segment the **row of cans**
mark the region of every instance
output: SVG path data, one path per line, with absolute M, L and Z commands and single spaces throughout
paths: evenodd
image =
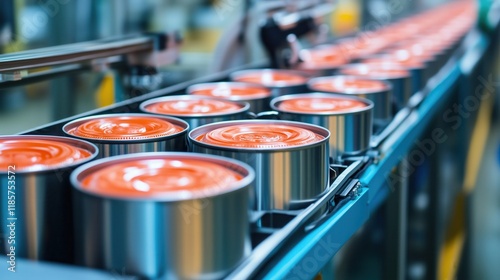
M 15 202 L 10 204 L 12 196 L 6 191 L 1 192 L 2 224 L 15 217 L 16 253 L 18 257 L 69 263 L 121 272 L 146 278 L 216 279 L 224 276 L 251 253 L 249 214 L 256 211 L 286 211 L 318 198 L 329 187 L 329 163 L 341 161 L 343 156 L 363 154 L 368 149 L 374 125 L 387 123 L 442 66 L 473 22 L 471 2 L 463 1 L 449 4 L 367 34 L 302 51 L 300 63 L 293 70 L 257 69 L 234 72 L 229 82 L 197 84 L 187 88 L 187 95 L 169 96 L 147 100 L 140 105 L 141 113 L 96 115 L 70 121 L 61 128 L 66 137 L 30 135 L 0 137 L 0 186 L 13 186 Z M 12 245 L 4 241 L 1 253 L 9 254 Z M 8 229 L 8 224 L 3 224 L 1 233 Z

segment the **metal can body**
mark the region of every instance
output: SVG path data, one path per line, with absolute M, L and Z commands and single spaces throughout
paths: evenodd
M 324 127 L 330 131 L 329 148 L 331 159 L 337 160 L 341 155 L 358 154 L 364 152 L 369 148 L 373 129 L 373 122 L 372 117 L 373 111 L 373 103 L 365 99 L 336 94 L 314 93 L 308 94 L 299 94 L 279 97 L 272 100 L 271 105 L 274 110 L 278 111 L 281 119 L 308 123 Z M 294 100 L 305 98 L 329 98 L 331 97 L 348 100 L 354 100 L 366 104 L 365 108 L 333 113 L 296 112 L 284 111 L 279 108 L 280 103 L 287 100 Z
M 236 121 L 217 123 L 200 127 L 190 132 L 189 138 L 192 151 L 222 156 L 239 160 L 246 163 L 255 169 L 256 175 L 254 186 L 253 210 L 288 210 L 294 202 L 313 199 L 319 196 L 326 188 L 329 182 L 328 142 L 330 135 L 328 131 L 320 127 L 302 123 L 282 121 L 257 120 L 249 121 Z M 299 147 L 279 148 L 273 150 L 243 149 L 210 145 L 197 141 L 196 138 L 200 135 L 223 126 L 237 124 L 246 124 L 249 123 L 267 124 L 272 123 L 288 124 L 308 129 L 323 136 L 323 140 L 310 145 Z
M 409 77 L 396 78 L 386 79 L 392 84 L 393 88 L 395 105 L 396 105 L 396 109 L 398 110 L 402 109 L 406 105 L 410 98 L 412 94 L 412 83 L 411 76 Z
M 70 173 L 78 166 L 95 158 L 98 153 L 97 147 L 89 142 L 63 137 L 30 135 L 26 136 L 2 136 L 0 139 L 27 139 L 60 141 L 87 150 L 91 156 L 75 164 L 57 168 L 52 168 L 40 171 L 15 171 L 14 178 L 7 172 L 0 171 L 0 183 L 3 189 L 0 193 L 1 221 L 0 233 L 5 239 L 0 251 L 4 255 L 9 254 L 13 245 L 16 258 L 27 258 L 35 260 L 73 263 L 74 259 L 72 202 L 71 195 L 71 185 L 69 179 Z M 12 189 L 7 187 L 15 185 Z M 13 184 L 8 182 L 13 180 Z
M 374 123 L 386 123 L 391 120 L 393 115 L 392 110 L 392 86 L 388 82 L 377 80 L 372 80 L 367 78 L 350 76 L 339 76 L 320 77 L 311 79 L 308 84 L 309 90 L 316 92 L 324 92 L 338 94 L 342 94 L 348 96 L 354 96 L 370 100 L 374 103 L 373 114 Z M 344 89 L 340 88 L 328 87 L 329 84 L 336 84 L 337 82 L 350 81 L 356 82 L 357 80 L 380 83 L 383 87 L 374 89 L 366 88 L 355 90 L 347 88 Z
M 251 247 L 249 235 L 249 186 L 253 179 L 254 173 L 249 167 L 238 162 L 218 157 L 186 153 L 145 153 L 133 155 L 116 157 L 99 161 L 82 167 L 73 173 L 72 182 L 74 186 L 75 211 L 75 219 L 78 223 L 75 231 L 77 263 L 82 265 L 110 270 L 146 278 L 185 279 L 218 279 L 223 277 L 250 253 Z M 164 200 L 160 199 L 130 199 L 116 198 L 87 192 L 80 187 L 80 181 L 85 175 L 105 166 L 129 158 L 141 159 L 148 158 L 160 158 L 165 155 L 186 158 L 200 158 L 206 161 L 217 162 L 244 175 L 240 185 L 228 191 L 199 197 Z

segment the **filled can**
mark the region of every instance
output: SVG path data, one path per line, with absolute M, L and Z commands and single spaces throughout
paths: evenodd
M 372 125 L 373 103 L 366 99 L 337 94 L 319 93 L 310 93 L 306 94 L 298 94 L 279 97 L 272 100 L 271 106 L 274 110 L 278 111 L 281 119 L 303 122 L 317 125 L 325 128 L 329 130 L 331 134 L 329 140 L 330 157 L 335 161 L 339 160 L 339 157 L 343 155 L 355 155 L 366 151 L 369 147 L 372 134 Z
M 304 123 L 276 120 L 247 120 L 243 121 L 231 121 L 211 124 L 199 127 L 191 131 L 189 136 L 191 151 L 223 156 L 236 159 L 246 163 L 255 169 L 256 177 L 254 188 L 254 210 L 287 210 L 293 208 L 294 203 L 315 199 L 325 190 L 329 182 L 328 142 L 330 137 L 329 131 L 321 127 Z
M 255 83 L 235 82 L 216 82 L 214 83 L 202 83 L 193 85 L 187 88 L 187 94 L 191 95 L 218 98 L 239 102 L 246 102 L 250 104 L 250 112 L 258 113 L 269 110 L 269 103 L 272 95 L 271 90 L 261 85 Z
M 364 77 L 338 75 L 336 76 L 318 77 L 310 80 L 308 86 L 311 91 L 341 94 L 360 97 L 370 100 L 374 103 L 373 114 L 374 123 L 383 124 L 391 120 L 393 114 L 391 105 L 392 95 L 392 85 L 389 83 L 382 80 L 372 79 Z
M 371 64 L 358 63 L 354 64 L 349 64 L 344 66 L 339 70 L 339 74 L 343 75 L 367 77 L 368 78 L 382 80 L 390 82 L 393 88 L 393 97 L 392 102 L 395 108 L 395 111 L 398 111 L 404 107 L 405 107 L 412 94 L 412 81 L 410 72 L 406 69 L 396 64 L 381 64 L 377 65 Z
M 65 137 L 34 135 L 19 135 L 15 136 L 0 136 L 0 182 L 2 189 L 0 195 L 1 219 L 0 236 L 4 237 L 1 242 L 0 253 L 7 256 L 8 261 L 17 258 L 26 258 L 36 260 L 69 263 L 73 263 L 74 259 L 73 219 L 72 212 L 71 185 L 69 180 L 70 174 L 76 167 L 95 158 L 98 153 L 97 147 L 89 142 Z
M 295 69 L 302 71 L 307 72 L 315 76 L 322 76 L 334 74 L 336 70 L 343 65 L 350 62 L 349 58 L 339 47 L 329 46 L 319 46 L 314 48 L 301 50 L 299 54 L 300 58 L 300 62 Z
M 148 114 L 106 114 L 81 118 L 68 123 L 63 126 L 63 130 L 67 135 L 92 142 L 99 148 L 100 153 L 100 157 L 106 157 L 133 153 L 146 152 L 169 151 L 186 151 L 186 135 L 190 125 L 184 121 L 175 117 L 159 116 L 155 116 Z
M 412 40 L 408 41 L 402 42 L 385 50 L 381 55 L 387 55 L 398 60 L 419 60 L 423 62 L 425 69 L 422 76 L 424 77 L 425 81 L 428 81 L 431 77 L 437 73 L 437 71 L 444 65 L 440 65 L 439 57 L 436 53 L 424 48 L 422 44 L 421 44 Z
M 275 97 L 283 95 L 304 92 L 307 88 L 307 81 L 311 76 L 305 72 L 293 70 L 273 69 L 252 69 L 248 70 L 244 70 L 233 72 L 230 76 L 231 80 L 238 82 L 243 82 L 256 83 L 264 86 L 272 90 L 272 96 Z
M 250 105 L 245 102 L 239 102 L 194 95 L 176 95 L 151 99 L 144 102 L 139 106 L 143 112 L 171 116 L 182 119 L 189 124 L 190 129 L 206 124 L 223 121 L 245 119 L 248 117 Z
M 401 57 L 386 55 L 379 55 L 366 58 L 362 60 L 362 63 L 378 65 L 383 64 L 395 64 L 400 66 L 410 71 L 411 75 L 412 85 L 412 94 L 413 94 L 423 89 L 427 83 L 427 82 L 430 77 L 427 71 L 427 61 L 412 57 L 403 58 Z
M 221 279 L 249 254 L 251 249 L 249 223 L 249 187 L 254 180 L 254 171 L 244 163 L 221 157 L 191 153 L 158 152 L 118 156 L 100 160 L 82 166 L 72 173 L 71 178 L 74 189 L 76 230 L 77 264 L 108 270 L 150 279 Z

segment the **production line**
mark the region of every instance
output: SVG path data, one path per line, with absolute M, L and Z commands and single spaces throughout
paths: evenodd
M 14 135 L 0 136 L 0 187 L 15 185 L 16 250 L 15 257 L 19 264 L 17 273 L 26 279 L 43 273 L 45 278 L 57 278 L 59 273 L 84 279 L 109 279 L 109 272 L 120 271 L 119 277 L 129 276 L 150 279 L 332 279 L 336 268 L 353 266 L 353 256 L 370 237 L 370 232 L 384 227 L 384 241 L 377 241 L 384 249 L 384 279 L 439 279 L 456 276 L 458 271 L 449 271 L 439 261 L 450 210 L 436 211 L 440 207 L 450 209 L 454 207 L 453 201 L 442 207 L 439 201 L 443 196 L 431 180 L 446 186 L 436 174 L 445 174 L 434 152 L 448 139 L 463 152 L 469 148 L 477 116 L 463 120 L 467 124 L 457 131 L 443 125 L 442 114 L 454 104 L 472 95 L 480 82 L 476 77 L 492 72 L 496 54 L 497 21 L 492 21 L 490 33 L 479 30 L 476 3 L 472 1 L 452 1 L 387 25 L 374 31 L 338 38 L 298 50 L 296 33 L 285 34 L 293 54 L 283 57 L 266 39 L 266 26 L 262 26 L 262 37 L 270 58 L 269 62 L 240 67 L 149 92 L 105 107 L 63 119 Z M 165 61 L 175 60 L 167 42 L 176 36 L 149 35 L 143 38 L 106 43 L 89 43 L 0 56 L 0 86 L 58 74 L 68 66 L 73 71 L 89 70 L 86 60 L 110 57 L 109 64 L 120 64 L 140 56 L 129 52 L 155 49 L 167 53 Z M 2 213 L 1 234 L 8 236 L 9 214 L 9 192 L 1 192 L 0 199 Z M 52 71 L 30 73 L 19 79 L 7 74 L 22 69 L 58 65 Z M 428 193 L 431 201 L 425 209 L 414 209 L 411 202 L 418 193 Z M 465 157 L 462 152 L 455 154 L 455 174 L 464 181 Z M 429 181 L 417 187 L 415 177 L 428 165 Z M 425 272 L 416 276 L 410 273 L 412 262 L 425 264 Z M 432 219 L 422 218 L 422 211 L 437 212 Z M 11 249 L 3 243 L 0 252 L 8 257 Z M 7 169 L 15 164 L 15 184 Z M 1 271 L 0 276 L 12 277 L 8 271 Z M 451 198 L 462 190 L 454 189 Z

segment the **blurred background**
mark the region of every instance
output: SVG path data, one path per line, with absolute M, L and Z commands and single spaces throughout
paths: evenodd
M 142 94 L 157 88 L 164 87 L 236 66 L 263 61 L 266 57 L 259 38 L 258 27 L 281 1 L 231 0 L 109 0 L 1 0 L 0 5 L 0 53 L 10 53 L 33 49 L 94 40 L 136 35 L 146 32 L 176 32 L 182 41 L 178 58 L 174 63 L 161 67 L 154 85 L 142 86 L 141 91 L 131 95 Z M 122 72 L 101 70 L 77 73 L 22 86 L 0 85 L 0 134 L 12 134 L 125 99 L 131 96 L 126 88 L 127 82 Z M 325 29 L 328 35 L 339 36 L 350 34 L 359 30 L 376 28 L 418 11 L 427 9 L 446 1 L 412 0 L 374 0 L 370 1 L 352 0 L 335 1 L 335 9 L 324 17 Z M 291 9 L 302 2 L 312 5 L 323 1 L 289 1 Z

